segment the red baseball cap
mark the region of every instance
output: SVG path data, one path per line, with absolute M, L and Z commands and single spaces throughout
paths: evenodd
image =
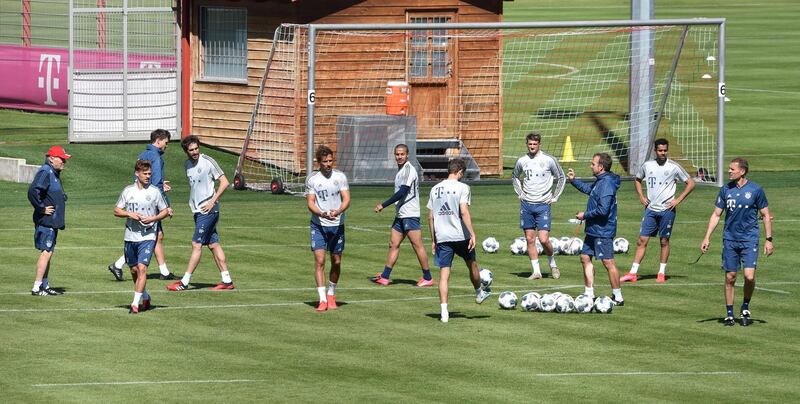
M 67 159 L 71 158 L 72 156 L 66 153 L 63 147 L 59 146 L 55 145 L 57 146 L 52 146 L 48 151 L 46 155 L 49 156 L 54 157 L 58 157 L 66 160 Z

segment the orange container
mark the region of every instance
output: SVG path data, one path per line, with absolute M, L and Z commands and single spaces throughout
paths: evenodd
M 400 115 L 404 116 L 408 114 L 408 107 L 410 96 L 410 87 L 408 82 L 402 81 L 390 81 L 387 83 L 386 94 L 386 114 L 391 115 Z

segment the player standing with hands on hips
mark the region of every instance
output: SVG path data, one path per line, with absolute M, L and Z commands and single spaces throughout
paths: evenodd
M 721 188 L 715 204 L 715 208 L 710 217 L 706 233 L 700 247 L 702 253 L 708 252 L 710 242 L 710 237 L 721 219 L 722 211 L 726 212 L 723 235 L 722 266 L 725 276 L 725 293 L 726 315 L 723 321 L 725 326 L 733 326 L 735 322 L 733 310 L 735 285 L 738 271 L 743 267 L 744 277 L 744 297 L 740 313 L 742 326 L 750 326 L 752 322 L 749 306 L 756 284 L 755 272 L 757 264 L 760 231 L 758 221 L 758 213 L 762 215 L 766 235 L 763 252 L 767 257 L 773 253 L 771 216 L 769 211 L 767 198 L 762 187 L 746 178 L 749 168 L 747 160 L 735 157 L 729 164 L 728 170 L 730 182 Z
M 594 268 L 592 262 L 592 257 L 601 260 L 607 271 L 612 290 L 613 302 L 618 306 L 623 306 L 624 302 L 621 291 L 619 274 L 614 259 L 613 240 L 616 235 L 617 215 L 617 192 L 620 186 L 620 177 L 611 171 L 612 159 L 607 153 L 596 153 L 593 157 L 590 166 L 592 173 L 596 177 L 596 181 L 590 185 L 583 182 L 576 178 L 573 170 L 569 169 L 567 175 L 568 181 L 581 192 L 589 195 L 586 210 L 576 214 L 576 219 L 585 221 L 585 231 L 586 235 L 580 257 L 584 272 L 585 290 L 584 294 L 594 299 Z
M 335 294 L 335 289 L 340 277 L 341 261 L 342 255 L 345 245 L 345 212 L 350 204 L 350 196 L 347 178 L 343 172 L 333 169 L 334 157 L 333 152 L 329 147 L 322 145 L 317 148 L 315 156 L 319 166 L 319 171 L 308 178 L 306 182 L 307 209 L 312 213 L 310 226 L 311 246 L 315 260 L 315 281 L 320 300 L 316 310 L 320 312 L 337 309 Z M 325 291 L 325 253 L 330 252 L 331 264 L 327 295 Z

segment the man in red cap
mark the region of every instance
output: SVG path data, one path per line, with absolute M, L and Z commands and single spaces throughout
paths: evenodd
M 38 171 L 28 190 L 28 198 L 34 210 L 33 219 L 35 226 L 35 234 L 34 238 L 35 246 L 40 252 L 37 264 L 35 281 L 31 293 L 35 296 L 46 296 L 57 295 L 62 293 L 49 287 L 48 278 L 51 257 L 55 248 L 58 231 L 65 228 L 66 195 L 63 190 L 60 178 L 60 174 L 71 155 L 67 154 L 62 146 L 52 146 L 47 152 L 45 162 Z

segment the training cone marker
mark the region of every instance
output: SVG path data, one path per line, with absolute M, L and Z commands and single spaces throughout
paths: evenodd
M 713 77 L 711 75 L 706 73 L 707 74 L 705 74 L 701 77 L 704 79 L 709 79 Z
M 570 136 L 567 136 L 565 142 L 562 158 L 560 160 L 561 163 L 568 162 L 577 162 L 574 158 L 572 145 Z
M 712 55 L 711 55 L 706 58 L 706 61 L 714 61 L 717 59 Z

